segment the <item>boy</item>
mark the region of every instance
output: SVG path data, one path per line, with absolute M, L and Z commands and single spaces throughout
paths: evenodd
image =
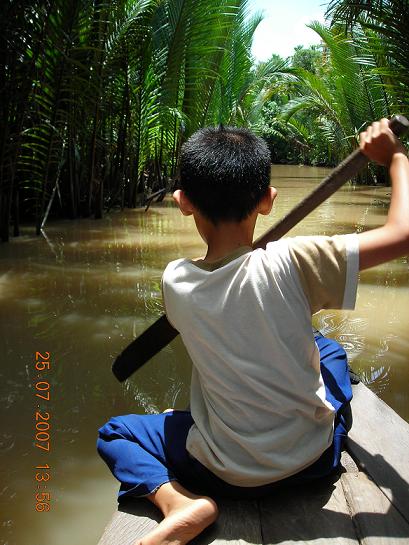
M 170 263 L 163 274 L 163 294 L 168 319 L 180 333 L 193 361 L 191 392 L 191 411 L 172 411 L 157 415 L 129 415 L 112 419 L 101 428 L 97 449 L 121 484 L 119 496 L 146 497 L 160 508 L 165 517 L 155 530 L 137 542 L 144 545 L 186 544 L 217 518 L 217 506 L 212 496 L 254 498 L 273 492 L 278 483 L 305 482 L 328 474 L 338 467 L 342 443 L 348 431 L 347 413 L 352 395 L 345 353 L 336 342 L 312 332 L 310 315 L 322 308 L 354 308 L 358 272 L 409 252 L 409 165 L 405 150 L 389 129 L 387 119 L 381 119 L 360 136 L 360 148 L 369 158 L 389 167 L 393 192 L 385 226 L 362 233 L 329 237 L 294 237 L 267 244 L 266 248 L 251 249 L 257 214 L 269 214 L 277 191 L 270 186 L 270 158 L 266 144 L 247 130 L 234 128 L 203 129 L 194 134 L 183 147 L 181 159 L 181 190 L 175 191 L 174 197 L 182 213 L 193 216 L 198 230 L 207 245 L 206 257 L 196 260 L 180 259 Z

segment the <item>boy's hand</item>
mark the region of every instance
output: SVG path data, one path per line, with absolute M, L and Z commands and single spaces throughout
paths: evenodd
M 373 123 L 365 131 L 360 134 L 360 149 L 369 159 L 387 167 L 389 166 L 395 153 L 402 153 L 406 155 L 406 151 L 404 147 L 389 128 L 387 119 L 384 118 L 379 121 Z

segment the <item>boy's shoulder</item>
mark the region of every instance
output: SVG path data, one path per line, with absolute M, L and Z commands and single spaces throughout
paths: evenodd
M 162 275 L 162 282 L 171 276 L 172 276 L 175 271 L 184 263 L 190 261 L 186 258 L 178 258 L 167 263 Z
M 202 258 L 180 258 L 170 261 L 165 268 L 164 275 L 172 274 L 176 271 L 204 272 L 213 272 L 233 262 L 241 263 L 244 259 L 259 255 L 265 255 L 270 262 L 288 260 L 292 262 L 297 268 L 308 265 L 314 268 L 325 266 L 334 261 L 347 261 L 350 256 L 359 253 L 357 233 L 349 234 L 328 236 L 324 235 L 302 236 L 286 237 L 276 241 L 269 242 L 265 249 L 259 248 L 253 249 L 247 245 L 236 250 L 214 262 L 208 262 Z
M 248 247 L 242 255 L 216 269 L 203 269 L 198 263 L 186 258 L 181 258 L 170 262 L 165 269 L 162 280 L 164 296 L 175 297 L 190 301 L 193 292 L 198 288 L 202 300 L 207 304 L 222 293 L 226 293 L 226 285 L 230 286 L 228 292 L 238 297 L 251 290 L 268 298 L 272 289 L 284 298 L 299 301 L 303 299 L 308 301 L 312 314 L 324 308 L 336 308 L 353 309 L 355 304 L 359 265 L 359 248 L 357 234 L 330 236 L 300 236 L 282 239 L 267 244 L 266 249 L 252 249 Z M 232 289 L 232 285 L 239 289 Z
M 288 239 L 288 249 L 292 264 L 296 271 L 313 313 L 324 308 L 336 308 L 353 309 L 355 305 L 359 268 L 359 239 L 356 233 L 330 236 L 301 236 Z
M 301 268 L 310 267 L 314 269 L 318 268 L 320 269 L 328 267 L 332 268 L 336 263 L 340 266 L 347 266 L 349 262 L 359 262 L 359 239 L 355 232 L 350 234 L 346 234 L 329 236 L 325 235 L 307 236 L 298 236 L 285 239 L 291 259 L 297 268 Z
M 278 241 L 271 242 L 267 244 L 266 249 L 267 249 L 273 245 L 283 243 L 291 249 L 296 248 L 304 248 L 306 251 L 315 252 L 319 249 L 324 252 L 343 252 L 352 245 L 356 245 L 357 239 L 357 233 L 351 233 L 349 234 L 321 235 L 300 235 L 282 238 Z

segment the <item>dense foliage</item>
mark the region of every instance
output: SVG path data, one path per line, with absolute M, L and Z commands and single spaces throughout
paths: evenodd
M 52 202 L 54 212 L 67 214 L 71 217 L 94 215 L 100 218 L 104 209 L 119 206 L 135 207 L 146 194 L 170 184 L 176 173 L 181 142 L 200 126 L 222 122 L 245 123 L 247 116 L 252 116 L 264 99 L 263 89 L 271 71 L 280 68 L 270 63 L 256 79 L 248 77 L 252 66 L 250 47 L 260 16 L 246 17 L 246 0 L 53 0 L 8 1 L 4 3 L 0 26 L 1 51 L 0 72 L 2 96 L 2 123 L 0 129 L 0 236 L 7 241 L 10 219 L 14 225 L 14 234 L 18 233 L 19 215 L 35 217 L 38 233 L 44 223 Z
M 409 16 L 409 6 L 407 1 L 399 0 L 374 2 L 345 0 L 334 0 L 328 7 L 328 25 L 322 25 L 316 22 L 309 25 L 321 37 L 321 47 L 296 48 L 286 75 L 285 85 L 280 87 L 269 102 L 264 105 L 261 116 L 254 126 L 270 143 L 275 162 L 321 165 L 335 165 L 356 146 L 359 132 L 371 122 L 382 117 L 388 117 L 396 113 L 409 115 L 409 55 L 409 31 L 406 23 Z M 358 180 L 365 183 L 384 181 L 384 170 L 373 167 Z
M 170 189 L 176 178 L 181 143 L 200 126 L 224 123 L 250 126 L 268 140 L 274 162 L 334 165 L 355 146 L 358 132 L 373 119 L 399 112 L 408 115 L 409 69 L 408 1 L 399 0 L 374 2 L 335 0 L 328 7 L 328 26 L 314 23 L 310 26 L 319 34 L 323 45 L 310 48 L 297 47 L 291 59 L 282 59 L 274 54 L 269 61 L 255 65 L 250 52 L 253 36 L 262 16 L 247 14 L 247 0 L 5 0 L 0 21 L 0 81 L 2 113 L 0 123 L 0 238 L 8 240 L 10 223 L 18 235 L 20 217 L 34 219 L 39 233 L 49 213 L 73 217 L 94 215 L 101 218 L 104 209 L 139 206 L 150 193 L 162 188 Z

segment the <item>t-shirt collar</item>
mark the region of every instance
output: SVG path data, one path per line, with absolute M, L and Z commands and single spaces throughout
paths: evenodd
M 252 251 L 252 246 L 240 246 L 240 247 L 231 252 L 225 256 L 214 261 L 205 261 L 204 259 L 194 260 L 187 260 L 191 263 L 201 269 L 210 272 L 214 271 L 226 265 L 241 256 L 247 253 Z

